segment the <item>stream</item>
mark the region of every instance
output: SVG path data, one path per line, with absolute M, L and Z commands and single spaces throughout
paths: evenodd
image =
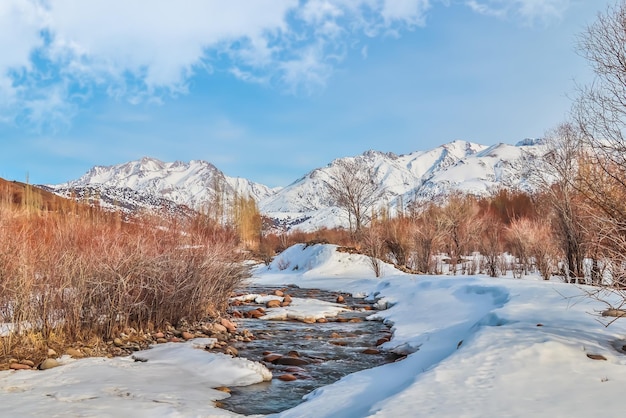
M 342 313 L 336 318 L 328 318 L 328 322 L 311 324 L 295 321 L 264 320 L 258 319 L 237 319 L 239 329 L 249 329 L 256 338 L 250 342 L 240 342 L 232 345 L 239 351 L 239 356 L 255 361 L 263 362 L 273 373 L 275 377 L 271 381 L 244 387 L 231 387 L 231 397 L 220 401 L 220 407 L 244 415 L 277 413 L 293 407 L 303 402 L 303 396 L 318 388 L 335 382 L 349 374 L 395 361 L 398 357 L 391 353 L 386 353 L 375 349 L 378 339 L 390 337 L 389 329 L 379 321 L 367 321 L 366 317 L 372 314 L 372 304 L 342 293 L 346 305 L 351 311 Z M 319 290 L 301 289 L 294 286 L 283 288 L 286 294 L 298 298 L 313 298 L 335 303 L 338 293 Z M 301 360 L 307 364 L 289 365 L 274 364 L 263 360 L 267 352 L 282 354 Z M 272 294 L 276 288 L 248 287 L 240 293 Z M 289 374 L 297 378 L 292 381 L 282 381 L 279 376 Z M 254 309 L 260 305 L 251 304 L 243 309 Z M 370 348 L 371 355 L 363 353 Z M 242 312 L 242 305 L 236 309 Z

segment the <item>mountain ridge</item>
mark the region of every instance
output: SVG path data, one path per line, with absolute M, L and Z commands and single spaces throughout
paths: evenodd
M 456 140 L 428 150 L 399 155 L 370 149 L 359 155 L 335 159 L 325 166 L 313 169 L 286 187 L 273 188 L 239 177 L 229 177 L 210 162 L 199 160 L 167 162 L 148 157 L 113 166 L 95 166 L 78 179 L 58 185 L 48 185 L 48 189 L 64 196 L 80 188 L 98 192 L 105 206 L 131 198 L 132 203 L 121 205 L 136 211 L 145 200 L 148 209 L 165 206 L 167 201 L 197 210 L 204 210 L 217 200 L 230 201 L 235 195 L 252 197 L 257 203 L 261 212 L 272 219 L 279 230 L 299 229 L 308 231 L 320 228 L 347 227 L 347 217 L 326 192 L 326 184 L 333 181 L 333 175 L 341 161 L 354 161 L 372 172 L 372 180 L 382 191 L 381 205 L 395 212 L 400 201 L 403 206 L 412 201 L 435 200 L 457 191 L 484 196 L 501 187 L 533 191 L 522 167 L 525 159 L 533 159 L 542 153 L 542 140 L 526 139 L 514 145 L 500 143 L 489 146 L 467 141 Z

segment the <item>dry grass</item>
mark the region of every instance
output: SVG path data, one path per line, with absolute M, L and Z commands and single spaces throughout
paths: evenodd
M 140 330 L 160 329 L 169 323 L 175 325 L 183 319 L 192 322 L 206 318 L 209 312 L 224 312 L 230 292 L 242 281 L 244 272 L 238 256 L 236 236 L 208 222 L 195 220 L 165 220 L 155 217 L 141 217 L 123 223 L 119 216 L 79 205 L 68 205 L 65 210 L 41 211 L 39 202 L 27 197 L 19 206 L 5 198 L 0 205 L 0 323 L 8 324 L 13 330 L 0 340 L 2 357 L 9 358 L 17 349 L 41 352 L 49 347 L 93 339 L 109 339 L 128 327 Z

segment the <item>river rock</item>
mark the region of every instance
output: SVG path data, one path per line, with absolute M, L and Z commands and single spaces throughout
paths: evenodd
M 280 376 L 279 375 L 278 379 L 284 381 L 293 381 L 297 380 L 296 376 L 295 376 L 292 374 L 284 374 Z
M 216 390 L 226 393 L 231 393 L 231 389 L 227 387 L 223 386 L 214 388 Z
M 227 346 L 225 350 L 224 349 L 224 353 L 230 355 L 234 357 L 237 357 L 238 355 L 238 350 L 235 348 L 231 346 Z
M 281 290 L 275 290 L 274 293 L 275 296 L 283 297 L 284 296 L 284 292 Z
M 388 337 L 382 337 L 377 340 L 375 345 L 378 346 L 379 346 L 385 343 L 390 341 L 390 338 Z
M 115 338 L 113 341 L 113 343 L 116 347 L 120 347 L 124 346 L 124 342 L 119 338 Z
M 165 338 L 165 334 L 162 332 L 157 332 L 152 336 L 156 339 Z
M 187 331 L 182 332 L 182 335 L 181 335 L 184 340 L 190 340 L 194 338 L 194 335 L 191 333 Z
M 265 315 L 264 314 L 260 309 L 255 309 L 248 312 L 248 317 L 253 318 L 259 318 Z
M 588 353 L 587 356 L 589 358 L 595 360 L 606 360 L 608 359 L 604 356 L 599 354 L 592 354 Z
M 264 354 L 263 360 L 266 362 L 270 363 L 274 363 L 284 356 L 281 356 L 283 355 L 273 353 L 269 353 L 265 355 Z
M 31 368 L 31 366 L 25 364 L 17 363 L 11 363 L 9 367 L 10 369 L 15 370 L 30 370 Z
M 267 302 L 266 303 L 266 308 L 276 308 L 281 306 L 281 301 L 279 300 L 277 300 L 273 299 L 275 300 L 270 300 Z
M 156 344 L 161 344 L 166 343 L 169 341 L 165 338 L 157 338 L 156 342 L 158 343 Z
M 329 321 L 325 318 L 320 318 L 315 321 L 318 323 L 326 323 Z
M 79 350 L 71 347 L 66 350 L 66 354 L 75 359 L 83 358 L 86 356 Z
M 47 370 L 56 367 L 60 366 L 60 364 L 56 359 L 52 358 L 48 358 L 43 361 L 43 362 L 39 364 L 38 369 L 41 370 Z
M 26 359 L 23 360 L 18 363 L 31 367 L 31 368 L 35 366 L 35 363 L 33 361 Z
M 219 323 L 214 323 L 216 324 L 212 324 L 211 329 L 212 332 L 215 333 L 224 333 L 228 332 L 227 328 L 223 325 Z
M 287 294 L 285 294 L 283 298 L 283 303 L 285 303 L 290 304 L 293 300 L 291 296 Z
M 222 318 L 221 321 L 221 325 L 223 325 L 229 331 L 227 332 L 233 333 L 235 332 L 237 327 L 236 326 L 234 323 L 229 320 L 225 318 Z
M 345 298 L 341 295 L 338 295 L 336 299 L 336 303 L 343 303 L 345 302 Z
M 380 351 L 377 349 L 371 348 L 369 348 L 362 351 L 363 354 L 367 354 L 371 355 L 380 354 Z
M 58 355 L 57 352 L 53 349 L 49 348 L 47 351 L 47 357 L 51 358 L 55 358 L 59 356 Z
M 309 362 L 303 359 L 294 357 L 284 356 L 275 361 L 275 364 L 289 366 L 300 366 L 309 364 Z

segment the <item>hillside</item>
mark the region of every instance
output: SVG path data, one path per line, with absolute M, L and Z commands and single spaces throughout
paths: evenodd
M 44 210 L 56 210 L 71 203 L 66 199 L 51 192 L 38 187 L 15 181 L 9 181 L 0 178 L 0 202 L 16 205 L 28 205 Z

